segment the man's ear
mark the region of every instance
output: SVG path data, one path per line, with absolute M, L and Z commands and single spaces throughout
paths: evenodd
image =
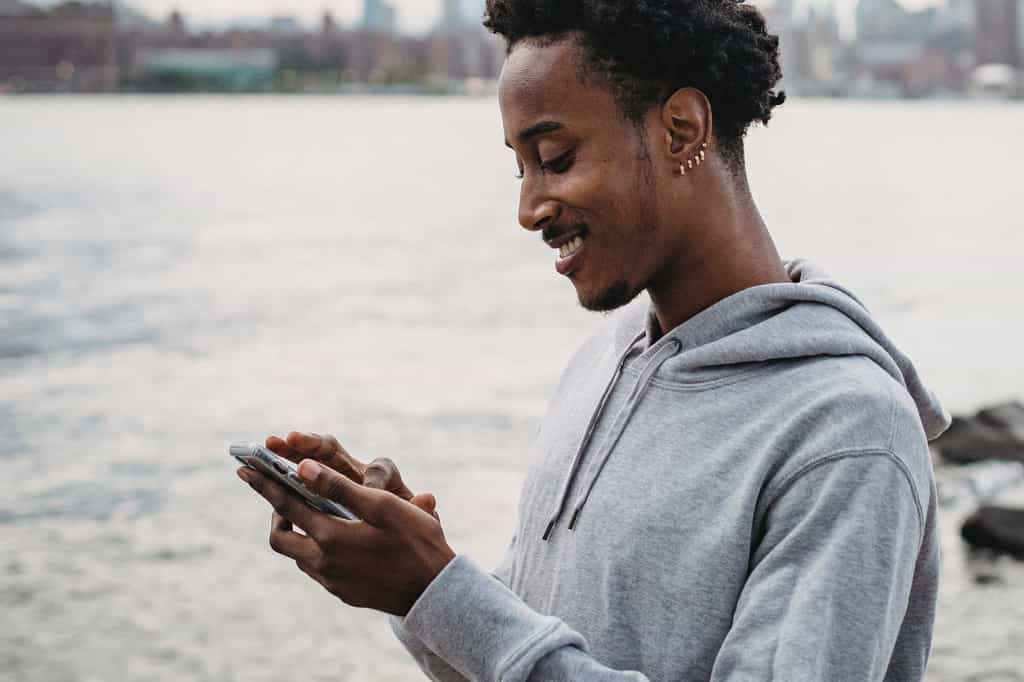
M 713 122 L 710 102 L 704 92 L 692 87 L 684 87 L 674 92 L 664 103 L 661 110 L 661 123 L 667 132 L 664 136 L 665 152 L 677 163 L 698 153 L 702 144 L 706 142 L 710 144 Z

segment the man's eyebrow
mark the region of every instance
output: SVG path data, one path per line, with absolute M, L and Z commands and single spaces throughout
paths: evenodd
M 537 123 L 523 130 L 518 136 L 518 140 L 521 144 L 525 144 L 534 137 L 563 129 L 564 125 L 558 121 L 546 120 Z M 512 148 L 512 146 L 506 139 L 505 144 L 507 147 Z

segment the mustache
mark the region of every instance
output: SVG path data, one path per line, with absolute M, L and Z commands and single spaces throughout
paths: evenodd
M 542 240 L 546 242 L 557 238 L 561 236 L 573 233 L 579 231 L 589 232 L 589 228 L 585 222 L 581 221 L 566 225 L 551 225 L 543 229 L 541 236 Z

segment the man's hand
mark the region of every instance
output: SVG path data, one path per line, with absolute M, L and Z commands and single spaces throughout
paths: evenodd
M 373 609 L 404 617 L 425 589 L 456 555 L 447 544 L 439 521 L 423 509 L 403 499 L 396 493 L 368 488 L 311 459 L 300 461 L 299 475 L 311 491 L 343 504 L 359 516 L 363 521 L 347 521 L 318 512 L 280 485 L 251 468 L 241 467 L 237 474 L 274 507 L 269 545 L 276 551 L 295 560 L 300 569 L 346 603 L 357 607 Z M 305 535 L 293 531 L 293 524 L 304 531 Z
M 265 440 L 266 447 L 277 454 L 298 464 L 304 459 L 313 459 L 346 476 L 351 480 L 364 486 L 392 493 L 429 513 L 438 519 L 435 496 L 430 493 L 415 495 L 405 484 L 395 463 L 388 458 L 377 458 L 367 465 L 354 457 L 342 446 L 334 436 L 291 431 L 285 439 L 272 435 Z

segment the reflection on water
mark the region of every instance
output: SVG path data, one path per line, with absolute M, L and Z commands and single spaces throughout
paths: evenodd
M 486 100 L 265 98 L 0 99 L 0 400 L 5 476 L 0 482 L 0 613 L 0 676 L 18 680 L 268 679 L 408 680 L 415 672 L 378 615 L 344 608 L 267 548 L 268 511 L 234 479 L 226 443 L 295 428 L 334 432 L 357 456 L 393 456 L 416 489 L 436 491 L 451 544 L 487 565 L 496 563 L 511 531 L 526 450 L 562 367 L 599 318 L 577 308 L 570 284 L 554 273 L 549 249 L 515 225 L 514 161 L 502 145 L 496 107 Z M 748 145 L 754 192 L 785 256 L 814 258 L 859 293 L 953 411 L 1023 394 L 1024 373 L 1014 350 L 1024 324 L 1016 274 L 1023 245 L 1016 160 L 1024 156 L 1021 108 L 1002 104 L 799 102 L 786 103 L 767 130 L 754 130 Z M 930 679 L 1022 679 L 1024 568 L 1007 560 L 968 556 L 957 537 L 958 521 L 971 507 L 963 499 L 944 508 L 944 576 Z M 950 149 L 971 149 L 970 173 L 952 171 Z

